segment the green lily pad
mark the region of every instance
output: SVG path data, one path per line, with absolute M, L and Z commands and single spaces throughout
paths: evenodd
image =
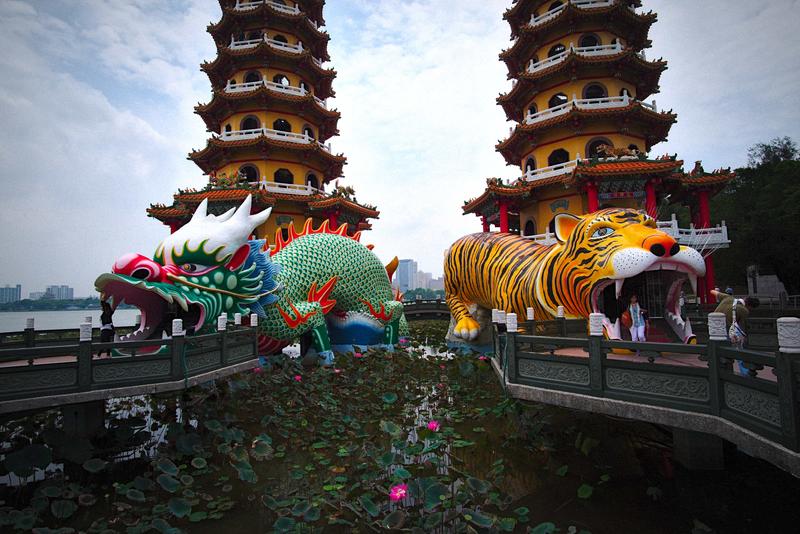
M 72 516 L 78 507 L 76 503 L 70 500 L 63 499 L 61 500 L 56 500 L 51 503 L 50 509 L 53 516 L 57 519 L 66 519 Z
M 127 491 L 126 496 L 128 499 L 137 502 L 145 502 L 146 498 L 143 492 L 137 489 L 132 488 Z
M 567 473 L 569 469 L 569 465 L 563 465 L 557 469 L 555 473 L 557 476 L 564 477 Z
M 205 520 L 208 516 L 207 512 L 203 511 L 197 511 L 199 512 L 194 512 L 190 514 L 189 519 L 190 522 L 199 522 Z
M 174 478 L 166 474 L 160 474 L 156 480 L 161 487 L 165 490 L 171 493 L 175 493 L 178 489 L 180 487 L 180 483 Z
M 359 502 L 366 512 L 372 517 L 376 517 L 379 515 L 380 511 L 378 507 L 371 498 L 371 497 L 367 495 L 363 495 L 358 498 Z
M 380 426 L 381 430 L 395 437 L 399 436 L 403 430 L 398 425 L 390 421 L 381 421 Z
M 207 462 L 205 458 L 200 457 L 196 457 L 192 459 L 191 464 L 194 468 L 199 469 L 205 469 L 207 466 Z
M 393 471 L 393 476 L 399 479 L 408 479 L 412 477 L 413 476 L 406 468 L 402 467 L 398 467 Z
M 398 399 L 398 395 L 392 392 L 388 393 L 384 394 L 382 398 L 383 402 L 387 404 L 394 404 Z
M 467 485 L 474 491 L 478 493 L 483 494 L 487 493 L 491 487 L 491 484 L 487 482 L 470 476 L 467 480 Z
M 304 516 L 308 511 L 312 507 L 308 501 L 301 501 L 296 504 L 291 510 L 291 514 L 296 517 Z
M 530 534 L 551 534 L 555 533 L 557 528 L 555 524 L 551 522 L 545 522 L 540 524 L 533 528 Z
M 406 513 L 402 510 L 396 510 L 385 517 L 381 522 L 381 524 L 384 528 L 392 530 L 402 528 L 406 520 Z
M 188 516 L 191 512 L 191 504 L 186 499 L 180 498 L 171 498 L 168 503 L 169 510 L 175 518 L 180 518 Z
M 293 530 L 295 526 L 296 522 L 293 518 L 289 517 L 281 517 L 273 523 L 273 528 L 278 532 L 287 532 Z
M 315 522 L 319 520 L 321 516 L 321 512 L 319 508 L 312 506 L 305 514 L 303 518 L 306 522 Z
M 494 524 L 494 519 L 480 512 L 473 510 L 465 510 L 463 516 L 465 520 L 469 521 L 478 526 L 482 528 L 491 528 Z
M 162 472 L 168 475 L 175 476 L 178 472 L 178 468 L 169 458 L 161 457 L 156 461 L 156 468 Z
M 150 491 L 154 490 L 156 486 L 153 480 L 141 476 L 137 476 L 133 481 L 133 485 L 138 489 L 142 491 Z
M 91 473 L 97 473 L 105 469 L 108 464 L 108 462 L 98 458 L 93 458 L 86 461 L 82 464 L 83 469 Z
M 589 499 L 592 495 L 594 490 L 592 486 L 588 484 L 583 484 L 577 489 L 577 494 L 578 498 L 583 499 Z

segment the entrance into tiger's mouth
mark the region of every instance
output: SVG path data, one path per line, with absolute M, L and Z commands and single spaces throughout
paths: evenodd
M 656 269 L 648 270 L 630 278 L 617 280 L 612 279 L 604 280 L 597 284 L 592 292 L 592 312 L 604 314 L 609 325 L 614 325 L 628 306 L 632 295 L 636 295 L 642 309 L 647 310 L 650 319 L 660 319 L 666 317 L 669 313 L 680 316 L 680 296 L 685 282 L 689 282 L 691 286 L 696 287 L 696 275 L 679 270 L 656 266 Z

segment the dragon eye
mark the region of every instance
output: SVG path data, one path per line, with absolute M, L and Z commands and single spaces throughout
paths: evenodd
M 603 227 L 598 229 L 592 234 L 591 239 L 598 239 L 606 237 L 612 234 L 614 231 L 611 227 Z
M 192 263 L 188 263 L 181 265 L 181 269 L 186 273 L 193 274 L 200 274 L 207 271 L 212 268 L 204 265 Z

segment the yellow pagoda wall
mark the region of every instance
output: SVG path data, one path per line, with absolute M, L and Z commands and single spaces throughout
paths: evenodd
M 618 36 L 608 31 L 602 30 L 600 31 L 591 31 L 577 32 L 565 35 L 544 44 L 543 46 L 536 50 L 535 54 L 539 61 L 547 59 L 548 53 L 551 48 L 559 44 L 563 45 L 568 49 L 571 43 L 575 47 L 579 47 L 581 38 L 585 35 L 593 35 L 598 37 L 601 45 L 610 45 L 614 39 L 619 39 Z M 542 11 L 548 11 L 549 4 Z M 620 41 L 624 44 L 624 40 Z
M 628 134 L 620 134 L 614 126 L 601 124 L 586 128 L 582 134 L 575 135 L 565 130 L 549 132 L 547 137 L 554 141 L 545 140 L 523 158 L 519 164 L 524 171 L 527 160 L 531 155 L 535 158 L 536 168 L 548 167 L 548 156 L 557 149 L 564 149 L 570 153 L 569 161 L 575 159 L 579 153 L 582 158 L 587 158 L 587 144 L 600 137 L 610 140 L 614 147 L 627 147 L 632 144 L 637 145 L 641 151 L 645 149 L 645 141 L 644 137 Z
M 587 201 L 584 195 L 580 194 L 575 188 L 564 190 L 562 186 L 543 189 L 538 195 L 538 199 L 523 207 L 519 210 L 520 220 L 520 229 L 523 233 L 527 220 L 533 220 L 536 226 L 536 234 L 542 234 L 547 232 L 550 221 L 559 213 L 571 213 L 575 215 L 584 215 L 587 210 Z M 567 209 L 560 206 L 554 213 L 551 206 L 556 201 L 567 202 Z
M 526 109 L 530 108 L 531 103 L 535 104 L 538 111 L 543 111 L 549 108 L 549 100 L 555 95 L 561 93 L 565 94 L 570 101 L 574 98 L 580 99 L 584 98 L 584 91 L 587 86 L 595 84 L 599 84 L 606 88 L 608 97 L 619 96 L 623 89 L 627 89 L 629 95 L 633 98 L 636 94 L 636 89 L 634 85 L 619 79 L 611 77 L 588 77 L 572 81 L 566 82 L 547 89 L 539 93 L 527 104 Z
M 260 176 L 268 182 L 274 182 L 274 173 L 279 169 L 286 168 L 294 175 L 294 184 L 305 185 L 307 176 L 310 172 L 316 175 L 321 186 L 324 177 L 321 171 L 312 168 L 305 164 L 275 159 L 265 160 L 256 158 L 261 157 L 253 155 L 253 159 L 246 159 L 245 155 L 242 160 L 231 163 L 217 169 L 217 175 L 224 173 L 229 177 L 236 175 L 241 167 L 246 164 L 250 164 L 254 165 L 258 168 Z

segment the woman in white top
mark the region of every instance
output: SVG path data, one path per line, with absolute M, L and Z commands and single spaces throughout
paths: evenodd
M 628 309 L 631 319 L 630 334 L 631 332 L 631 340 L 635 342 L 646 342 L 645 332 L 646 328 L 646 323 L 644 315 L 644 310 L 642 310 L 638 302 L 638 298 L 635 294 L 630 297 L 630 303 Z

